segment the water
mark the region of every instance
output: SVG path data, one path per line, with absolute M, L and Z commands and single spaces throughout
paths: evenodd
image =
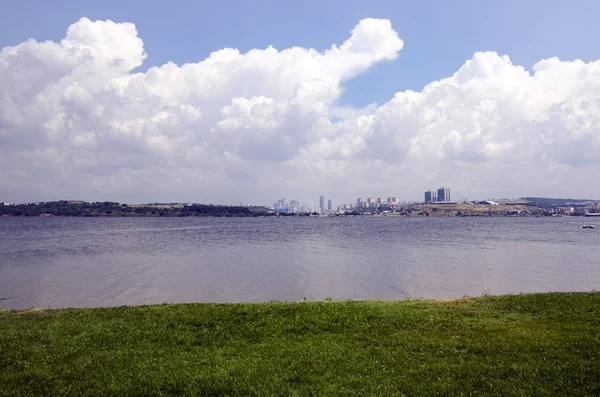
M 412 218 L 405 217 L 285 218 L 18 218 L 0 217 L 0 306 L 9 308 L 136 305 L 162 302 L 233 301 L 237 302 L 334 298 L 339 299 L 396 299 L 408 297 L 457 297 L 469 295 L 554 291 L 586 291 L 600 288 L 600 219 L 576 218 Z M 584 223 L 596 224 L 596 230 L 582 229 Z

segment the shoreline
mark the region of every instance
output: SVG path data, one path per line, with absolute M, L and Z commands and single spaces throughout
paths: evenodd
M 272 305 L 316 304 L 320 303 L 333 304 L 347 303 L 368 304 L 375 304 L 430 303 L 434 304 L 453 303 L 466 303 L 481 299 L 492 298 L 524 297 L 528 296 L 545 295 L 592 294 L 598 294 L 600 297 L 600 290 L 590 290 L 588 291 L 560 291 L 538 292 L 528 292 L 501 294 L 490 294 L 486 293 L 474 296 L 450 297 L 434 298 L 436 297 L 423 297 L 392 299 L 340 299 L 326 298 L 318 300 L 305 299 L 295 300 L 286 300 L 252 301 L 247 302 L 239 301 L 201 301 L 179 302 L 166 302 L 142 304 L 132 304 L 134 305 L 123 304 L 111 306 L 92 306 L 36 307 L 32 306 L 16 309 L 2 306 L 2 299 L 0 299 L 0 313 L 7 312 L 31 312 L 54 311 L 81 310 L 108 310 L 122 308 L 148 308 L 166 306 L 207 305 L 216 306 L 249 306 Z
M 278 214 L 226 215 L 180 215 L 176 214 L 162 215 L 137 215 L 131 214 L 125 215 L 121 214 L 117 215 L 106 214 L 92 215 L 60 215 L 44 213 L 37 215 L 22 215 L 0 214 L 0 218 L 106 218 L 146 218 L 161 219 L 184 218 L 336 218 L 345 217 L 360 218 L 364 217 L 369 218 L 389 217 L 402 218 L 446 218 L 450 217 L 455 218 L 472 218 L 476 217 L 483 218 L 576 218 L 600 219 L 600 216 L 595 214 L 577 215 L 521 214 L 487 213 L 468 213 L 458 214 L 438 212 L 417 214 L 383 213 L 369 214 L 371 213 L 357 214 L 313 215 L 305 214 Z

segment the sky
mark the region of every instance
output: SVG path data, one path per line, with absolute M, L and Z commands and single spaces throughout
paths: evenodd
M 453 200 L 533 196 L 600 198 L 600 139 L 600 26 L 594 18 L 600 11 L 598 1 L 485 1 L 427 2 L 365 1 L 218 1 L 101 1 L 0 1 L 0 201 L 19 202 L 76 199 L 90 201 L 240 203 L 270 204 L 280 198 L 317 202 L 320 194 L 333 199 L 335 205 L 369 196 L 420 200 L 424 191 L 446 185 L 452 189 Z

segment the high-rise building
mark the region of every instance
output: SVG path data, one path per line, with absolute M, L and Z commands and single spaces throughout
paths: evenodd
M 275 208 L 284 208 L 285 206 L 285 198 L 281 198 L 283 199 L 278 200 L 274 205 Z
M 451 201 L 450 196 L 450 189 L 448 188 L 442 187 L 437 190 L 437 201 L 440 202 L 449 202 Z
M 424 198 L 425 203 L 431 203 L 437 201 L 437 191 L 433 190 L 428 190 L 430 191 L 425 191 Z
M 332 201 L 330 198 L 328 201 L 328 210 L 331 211 L 332 209 Z
M 319 207 L 321 211 L 322 212 L 323 212 L 325 208 L 325 204 L 324 200 L 325 200 L 324 196 L 320 196 L 320 207 Z
M 300 211 L 301 209 L 301 204 L 299 201 L 295 200 L 290 200 L 289 205 L 291 212 L 295 212 L 296 213 Z

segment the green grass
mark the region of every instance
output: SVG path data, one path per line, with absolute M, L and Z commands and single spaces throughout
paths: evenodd
M 491 296 L 453 301 L 408 300 L 404 301 L 337 301 L 249 304 L 171 304 L 147 306 L 90 309 L 0 310 L 0 395 L 230 395 L 234 396 L 415 395 L 600 395 L 600 292 Z

